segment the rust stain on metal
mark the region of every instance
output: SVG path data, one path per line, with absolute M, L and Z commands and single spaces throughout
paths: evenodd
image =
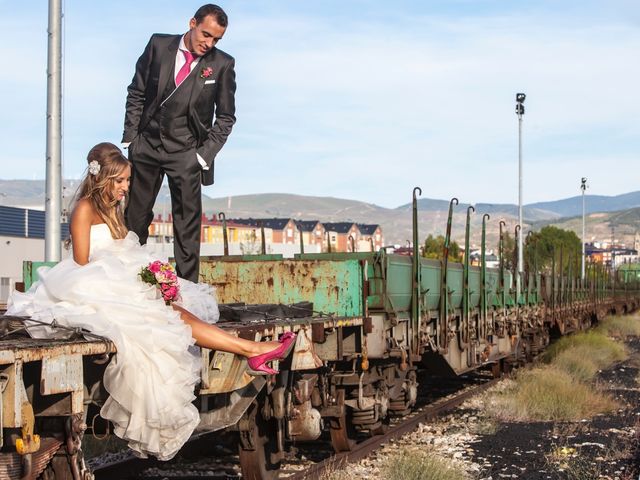
M 312 331 L 312 341 L 316 343 L 324 343 L 326 340 L 326 335 L 323 323 L 314 323 L 311 325 Z
M 239 260 L 220 262 L 201 262 L 202 277 L 206 282 L 216 286 L 218 301 L 222 303 L 277 304 L 291 304 L 301 302 L 312 302 L 316 310 L 343 316 L 356 316 L 362 314 L 361 267 L 357 262 L 343 262 L 323 260 Z M 336 279 L 340 279 L 341 286 L 336 286 Z
M 36 361 L 40 360 L 46 356 L 51 357 L 56 357 L 68 355 L 79 355 L 83 356 L 104 354 L 116 352 L 115 346 L 110 342 L 102 342 L 70 341 L 72 340 L 58 341 L 28 340 L 20 343 L 14 342 L 10 345 L 6 345 L 0 344 L 0 365 L 13 363 L 17 360 L 28 362 Z

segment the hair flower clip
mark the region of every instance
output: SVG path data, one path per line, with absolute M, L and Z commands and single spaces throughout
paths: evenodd
M 200 74 L 200 77 L 203 78 L 208 78 L 213 75 L 213 69 L 210 67 L 205 67 L 207 68 L 203 68 Z
M 90 174 L 95 176 L 99 174 L 101 167 L 98 161 L 96 160 L 92 160 L 89 164 L 88 170 Z

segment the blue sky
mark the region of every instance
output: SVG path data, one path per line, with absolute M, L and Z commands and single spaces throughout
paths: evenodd
M 413 186 L 421 186 L 424 197 L 445 199 L 456 195 L 463 202 L 516 203 L 518 196 L 516 91 L 526 92 L 523 143 L 525 204 L 578 195 L 581 176 L 589 177 L 590 194 L 612 195 L 639 190 L 640 130 L 640 61 L 640 3 L 636 1 L 366 1 L 232 0 L 220 3 L 230 16 L 230 26 L 219 48 L 235 56 L 237 69 L 237 125 L 216 162 L 216 184 L 203 190 L 212 197 L 271 192 L 350 198 L 392 207 L 409 202 Z M 86 152 L 98 141 L 120 142 L 126 92 L 136 61 L 152 32 L 183 33 L 200 2 L 153 0 L 96 2 L 65 0 L 64 43 L 64 177 L 77 179 L 84 173 Z M 0 127 L 2 179 L 44 179 L 46 90 L 47 2 L 0 0 L 0 53 L 5 63 L 0 73 L 0 87 L 4 93 Z

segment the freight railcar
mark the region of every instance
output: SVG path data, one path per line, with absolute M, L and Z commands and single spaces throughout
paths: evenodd
M 350 450 L 359 437 L 383 432 L 391 416 L 409 414 L 417 398 L 417 371 L 424 368 L 443 375 L 457 375 L 486 366 L 498 374 L 512 363 L 526 360 L 546 346 L 551 336 L 586 328 L 608 313 L 625 313 L 637 308 L 640 297 L 637 282 L 608 276 L 604 270 L 592 269 L 585 282 L 556 267 L 544 275 L 532 270 L 519 277 L 502 265 L 496 269 L 470 265 L 468 250 L 463 263 L 448 263 L 446 252 L 440 261 L 421 258 L 418 254 L 417 209 L 414 190 L 414 255 L 407 256 L 377 252 L 300 254 L 291 260 L 272 255 L 207 257 L 201 259 L 201 280 L 216 286 L 222 316 L 220 326 L 248 339 L 273 339 L 287 330 L 299 333 L 293 354 L 279 365 L 279 375 L 255 378 L 246 373 L 246 361 L 234 355 L 201 349 L 201 378 L 196 401 L 202 416 L 199 431 L 235 430 L 237 435 L 243 477 L 254 479 L 274 478 L 289 442 L 313 441 L 328 430 L 335 451 Z M 114 350 L 110 342 L 99 339 L 42 341 L 20 336 L 21 319 L 4 319 L 0 350 L 0 386 L 2 390 L 2 430 L 0 460 L 2 478 L 39 478 L 45 471 L 48 479 L 90 479 L 82 458 L 81 441 L 83 434 L 101 435 L 109 429 L 96 414 L 106 395 L 100 383 L 102 369 Z M 27 287 L 35 273 L 28 268 L 24 279 Z M 449 245 L 452 207 L 444 247 Z M 466 237 L 468 246 L 470 213 L 468 209 Z M 483 220 L 483 255 L 485 250 L 484 215 Z

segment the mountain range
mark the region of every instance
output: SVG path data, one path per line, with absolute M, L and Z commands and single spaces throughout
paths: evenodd
M 203 195 L 203 210 L 208 216 L 224 211 L 227 218 L 260 218 L 287 217 L 325 222 L 353 221 L 359 223 L 373 223 L 382 225 L 385 241 L 389 244 L 402 244 L 411 239 L 412 226 L 411 203 L 389 208 L 355 200 L 275 193 L 216 198 Z M 616 240 L 632 246 L 635 233 L 640 229 L 640 190 L 615 196 L 585 195 L 585 206 L 587 226 L 587 240 L 609 240 L 614 236 Z M 581 237 L 582 196 L 577 196 L 554 201 L 533 203 L 523 206 L 525 229 L 538 229 L 546 225 L 553 225 L 574 231 Z M 487 234 L 489 245 L 497 241 L 499 220 L 505 220 L 506 228 L 512 235 L 517 220 L 518 206 L 513 204 L 475 203 L 475 212 L 471 217 L 471 243 L 478 244 L 480 240 L 482 215 L 487 213 L 491 216 L 487 224 Z M 0 204 L 31 208 L 43 208 L 45 184 L 43 180 L 0 180 Z M 430 234 L 437 235 L 445 233 L 449 200 L 418 198 L 420 239 Z M 452 237 L 461 243 L 465 233 L 466 212 L 469 204 L 460 203 L 453 208 Z M 170 211 L 168 189 L 164 186 L 158 197 L 155 208 L 156 215 Z M 78 181 L 65 181 L 63 191 L 65 208 L 77 189 Z

